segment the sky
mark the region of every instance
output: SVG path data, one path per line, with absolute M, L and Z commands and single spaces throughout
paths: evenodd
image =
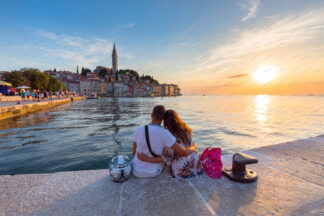
M 183 94 L 324 94 L 324 0 L 204 0 L 200 1 L 192 0 L 131 1 L 75 0 L 64 1 L 34 0 L 25 1 L 13 0 L 0 0 L 0 70 L 9 71 L 26 67 L 38 68 L 42 70 L 54 69 L 76 71 L 77 66 L 93 69 L 99 65 L 111 67 L 111 55 L 113 43 L 116 43 L 119 60 L 119 69 L 133 69 L 142 74 L 148 74 L 163 83 L 172 83 L 179 84 Z M 277 76 L 268 83 L 259 83 L 253 78 L 253 73 L 263 67 L 276 68 Z

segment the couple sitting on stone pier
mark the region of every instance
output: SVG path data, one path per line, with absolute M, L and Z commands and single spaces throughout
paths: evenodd
M 203 171 L 198 155 L 196 144 L 192 140 L 192 130 L 181 119 L 174 110 L 165 110 L 165 106 L 160 105 L 155 106 L 151 115 L 152 121 L 147 125 L 139 126 L 134 133 L 133 142 L 134 140 L 133 149 L 134 158 L 132 162 L 133 168 L 133 174 L 137 177 L 141 178 L 154 177 L 159 175 L 163 171 L 165 164 L 171 176 L 179 178 L 185 178 L 194 176 L 202 173 Z M 162 121 L 164 121 L 164 127 L 161 126 Z

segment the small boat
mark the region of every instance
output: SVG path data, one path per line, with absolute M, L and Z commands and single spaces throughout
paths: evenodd
M 98 95 L 96 93 L 92 93 L 91 95 L 86 98 L 89 99 L 100 99 L 100 96 L 96 96 Z

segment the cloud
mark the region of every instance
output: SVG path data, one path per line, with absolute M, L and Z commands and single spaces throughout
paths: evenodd
M 178 45 L 178 46 L 191 47 L 199 45 L 199 43 L 194 42 L 194 43 L 180 42 Z
M 135 26 L 135 24 L 131 22 L 125 25 L 126 28 L 131 28 Z
M 120 52 L 119 57 L 127 59 L 132 59 L 136 57 L 131 53 L 127 52 Z M 121 49 L 120 51 L 122 51 Z
M 59 39 L 62 44 L 66 44 L 70 46 L 74 46 L 76 47 L 81 46 L 82 40 L 83 42 L 82 38 L 78 37 L 73 37 L 65 35 L 63 35 L 59 37 Z
M 239 78 L 244 77 L 250 75 L 246 73 L 241 73 L 243 74 L 238 74 L 226 77 L 229 78 Z
M 114 34 L 122 30 L 122 29 L 131 28 L 135 26 L 136 25 L 132 22 L 131 22 L 129 23 L 128 23 L 124 25 L 120 25 L 113 29 L 111 33 Z
M 248 14 L 240 20 L 242 21 L 243 21 L 243 22 L 255 17 L 258 6 L 259 6 L 260 0 L 248 0 L 248 4 L 244 5 L 242 5 L 242 7 L 244 10 L 248 10 Z
M 231 83 L 233 86 L 228 87 L 228 94 L 231 88 L 239 89 L 234 85 L 243 86 L 248 86 L 253 85 L 255 81 L 248 76 L 254 69 L 262 65 L 272 65 L 281 69 L 273 83 L 280 83 L 290 81 L 294 81 L 298 82 L 319 80 L 323 81 L 324 74 L 323 67 L 324 57 L 323 53 L 324 47 L 324 17 L 323 8 L 314 8 L 278 16 L 260 20 L 260 26 L 258 23 L 242 28 L 235 26 L 227 31 L 222 38 L 217 38 L 214 43 L 210 43 L 209 49 L 198 53 L 204 56 L 195 65 L 188 63 L 189 66 L 185 70 L 185 66 L 177 71 L 178 76 L 184 71 L 181 78 L 183 81 L 181 86 L 185 93 L 190 92 L 200 92 L 199 88 L 203 88 L 205 93 L 217 87 L 216 83 L 207 83 L 214 80 L 222 84 Z M 192 80 L 205 80 L 201 83 L 195 84 Z M 247 77 L 241 80 L 240 77 Z
M 111 55 L 113 44 L 111 41 L 98 37 L 84 38 L 62 34 L 61 35 L 38 29 L 35 34 L 42 38 L 45 42 L 41 41 L 36 45 L 25 45 L 24 47 L 26 48 L 40 51 L 45 56 L 57 59 L 54 61 L 64 61 L 64 64 L 73 65 L 81 65 L 87 67 L 93 68 L 99 64 L 102 64 L 102 62 L 107 62 L 107 65 L 110 66 L 111 59 Z M 135 57 L 131 53 L 122 51 L 122 47 L 118 47 L 118 52 L 120 58 L 130 59 Z
M 81 46 L 82 38 L 78 37 L 74 37 L 66 35 L 58 35 L 51 32 L 50 32 L 43 30 L 39 29 L 37 30 L 36 30 L 35 34 L 43 38 L 50 39 L 56 41 L 58 44 L 72 46 Z
M 39 36 L 50 39 L 55 40 L 59 37 L 56 35 L 56 34 L 42 30 L 38 29 L 37 31 L 36 29 L 36 34 Z
M 110 54 L 112 50 L 113 44 L 113 43 L 104 39 L 100 38 L 93 38 L 90 43 L 89 41 L 86 46 L 86 51 L 90 54 L 94 54 L 99 53 L 105 55 Z
M 242 60 L 246 59 L 250 61 L 256 58 L 262 58 L 266 51 L 277 49 L 281 49 L 287 47 L 300 45 L 311 46 L 316 43 L 315 38 L 323 34 L 324 20 L 324 14 L 322 10 L 312 10 L 301 13 L 290 15 L 274 21 L 272 21 L 267 25 L 264 24 L 262 27 L 249 28 L 244 30 L 236 30 L 231 39 L 225 39 L 226 41 L 212 50 L 211 53 L 210 58 L 205 61 L 201 67 L 208 69 L 219 67 L 225 64 L 234 64 L 241 63 Z M 317 45 L 312 48 L 318 48 L 318 45 Z

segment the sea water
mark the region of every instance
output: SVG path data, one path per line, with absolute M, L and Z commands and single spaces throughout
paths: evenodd
M 162 104 L 168 109 L 174 109 L 193 131 L 194 140 L 198 147 L 200 154 L 207 146 L 221 147 L 224 155 L 245 150 L 324 134 L 324 96 L 278 96 L 258 95 L 256 96 L 189 96 L 145 98 L 102 98 L 98 100 L 84 100 L 6 120 L 0 121 L 0 174 L 41 173 L 90 169 L 98 169 L 107 168 L 110 160 L 114 155 L 120 154 L 132 156 L 132 136 L 137 126 L 149 123 L 151 111 L 155 105 Z

